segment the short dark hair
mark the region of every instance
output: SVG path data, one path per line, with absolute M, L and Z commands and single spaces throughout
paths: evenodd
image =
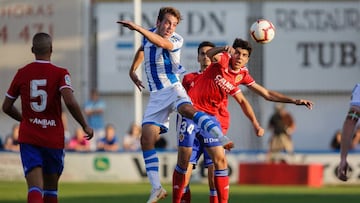
M 234 49 L 239 48 L 243 49 L 248 50 L 249 54 L 250 57 L 252 51 L 252 47 L 251 44 L 247 41 L 240 38 L 236 38 L 234 41 L 232 46 Z
M 211 47 L 215 47 L 215 44 L 209 41 L 204 41 L 200 43 L 198 47 L 198 55 L 199 53 L 201 48 L 207 46 Z
M 46 33 L 42 33 L 42 32 L 34 35 L 32 42 L 32 51 L 34 54 L 41 55 L 49 53 L 51 53 L 52 49 L 52 39 L 50 35 Z
M 180 12 L 180 11 L 173 7 L 163 7 L 161 8 L 160 8 L 157 19 L 158 21 L 162 21 L 164 18 L 165 14 L 169 13 L 170 14 L 174 16 L 178 19 L 178 24 L 182 19 Z

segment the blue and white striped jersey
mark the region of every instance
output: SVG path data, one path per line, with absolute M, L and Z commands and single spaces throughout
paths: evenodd
M 142 45 L 144 49 L 144 61 L 145 71 L 147 78 L 150 91 L 153 92 L 171 86 L 175 83 L 180 82 L 179 74 L 185 72 L 183 67 L 180 64 L 180 58 L 181 48 L 183 44 L 183 39 L 178 33 L 174 33 L 169 39 L 173 44 L 173 50 L 171 51 L 158 47 L 151 43 L 148 39 L 144 37 L 143 40 Z M 149 30 L 156 33 L 156 28 L 154 28 Z

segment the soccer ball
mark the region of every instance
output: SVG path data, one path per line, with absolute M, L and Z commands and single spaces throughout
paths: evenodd
M 268 43 L 273 40 L 273 39 L 275 35 L 275 27 L 272 23 L 271 21 L 264 19 L 259 19 L 255 22 L 254 22 L 250 28 L 250 34 L 253 40 L 258 43 L 264 44 Z

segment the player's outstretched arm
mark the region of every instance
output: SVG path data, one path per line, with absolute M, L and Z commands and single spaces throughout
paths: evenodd
M 143 62 L 144 58 L 144 54 L 143 49 L 141 46 L 137 51 L 133 60 L 131 67 L 129 71 L 129 75 L 134 84 L 136 85 L 140 92 L 141 91 L 145 88 L 142 82 L 138 77 L 136 73 L 136 71 L 142 62 Z
M 22 119 L 22 115 L 18 109 L 14 106 L 15 99 L 12 99 L 6 96 L 3 102 L 2 108 L 3 112 L 10 116 L 12 118 L 20 122 Z
M 256 83 L 248 87 L 257 94 L 261 96 L 265 99 L 269 101 L 287 103 L 292 103 L 298 105 L 303 105 L 307 107 L 308 109 L 312 109 L 313 105 L 313 102 L 309 100 L 291 98 L 285 95 L 275 91 L 269 90 L 262 86 Z
M 253 126 L 256 133 L 256 135 L 260 137 L 264 135 L 264 130 L 259 123 L 256 117 L 252 107 L 248 101 L 245 97 L 240 91 L 233 96 L 242 109 L 242 110 L 251 122 Z
M 134 30 L 140 33 L 152 43 L 155 45 L 164 49 L 171 50 L 173 49 L 173 45 L 168 39 L 164 38 L 158 34 L 157 34 L 146 29 L 130 21 L 127 21 L 123 20 L 121 21 L 117 21 L 118 24 L 120 24 L 125 27 L 129 28 L 130 30 Z
M 73 94 L 72 89 L 68 88 L 63 88 L 61 91 L 62 96 L 65 104 L 71 114 L 74 118 L 82 127 L 84 131 L 87 135 L 84 137 L 89 140 L 93 137 L 93 129 L 89 127 L 81 111 L 81 109 Z

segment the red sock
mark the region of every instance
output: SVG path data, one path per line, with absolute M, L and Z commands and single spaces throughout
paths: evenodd
M 58 197 L 57 190 L 44 190 L 44 203 L 58 203 Z
M 184 193 L 182 195 L 181 199 L 181 203 L 191 203 L 191 191 L 189 187 L 186 187 Z
M 229 194 L 229 177 L 227 176 L 215 176 L 215 186 L 216 186 L 219 203 L 226 203 L 228 202 Z
M 212 189 L 210 190 L 209 201 L 211 203 L 218 203 L 218 198 L 216 189 Z
M 44 196 L 44 203 L 58 203 L 58 199 L 57 196 Z
M 180 167 L 176 166 L 176 169 L 174 170 L 173 177 L 173 182 L 172 180 L 173 186 L 173 199 L 172 203 L 180 203 L 182 198 L 183 192 L 185 185 L 185 176 L 186 170 L 185 170 L 181 171 L 183 172 L 185 171 L 185 173 L 181 173 L 176 170 Z
M 42 190 L 40 188 L 36 187 L 31 187 L 28 191 L 27 199 L 27 203 L 44 203 L 43 200 L 42 194 Z
M 214 196 L 210 195 L 209 197 L 210 203 L 218 203 L 218 196 Z

